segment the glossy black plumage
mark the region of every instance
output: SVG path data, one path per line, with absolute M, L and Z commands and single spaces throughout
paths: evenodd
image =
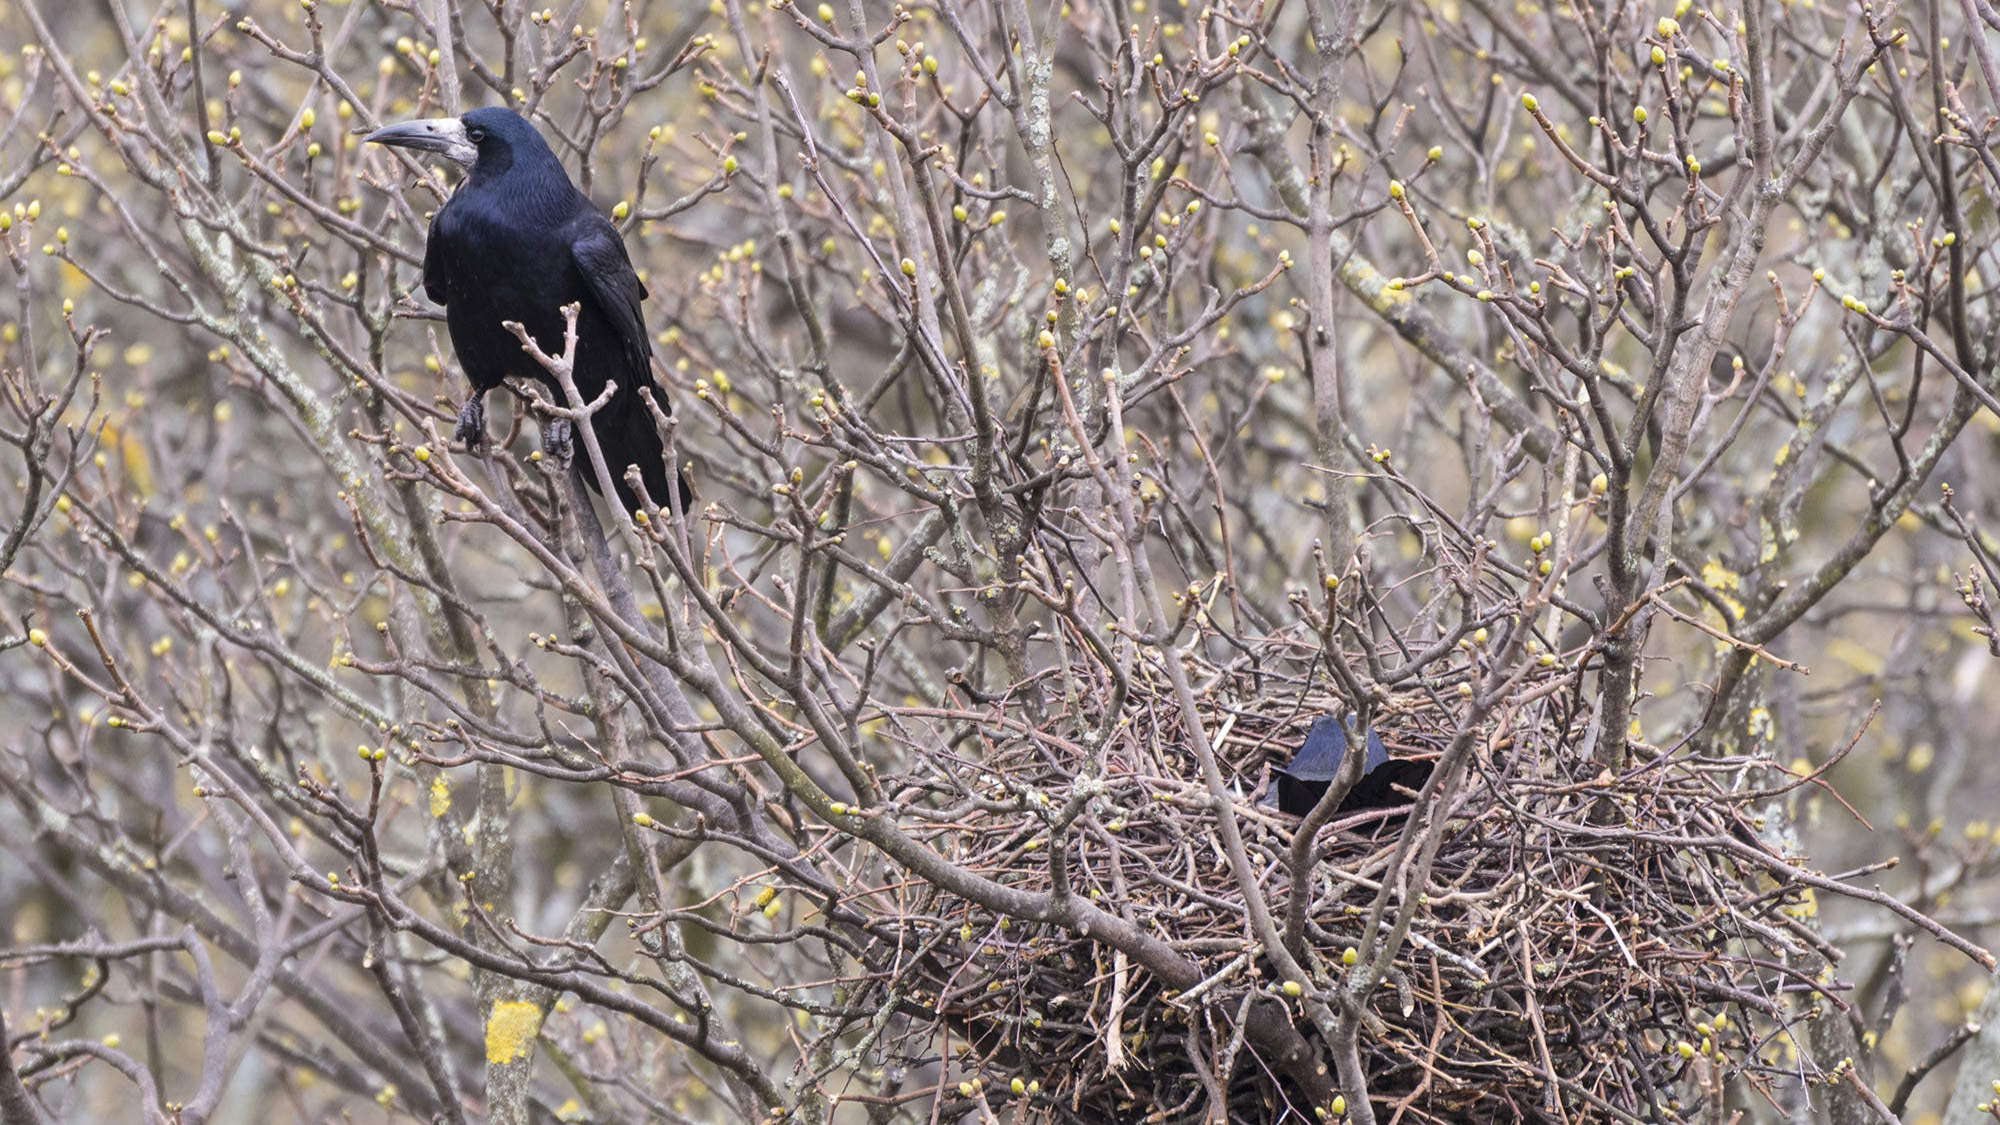
M 1313 724 L 1303 745 L 1288 765 L 1277 770 L 1272 787 L 1276 806 L 1286 814 L 1302 816 L 1311 811 L 1326 792 L 1347 751 L 1347 738 L 1340 719 L 1324 715 Z M 1336 812 L 1344 813 L 1409 805 L 1410 798 L 1396 791 L 1398 786 L 1414 791 L 1423 787 L 1434 767 L 1433 762 L 1392 758 L 1373 728 L 1366 736 L 1363 776 L 1342 800 Z
M 593 427 L 625 513 L 643 506 L 624 480 L 627 465 L 639 464 L 645 489 L 655 504 L 668 505 L 670 478 L 687 490 L 665 467 L 663 443 L 638 390 L 649 387 L 663 410 L 668 406 L 651 373 L 651 348 L 641 304 L 647 295 L 616 228 L 580 192 L 536 129 L 520 115 L 501 107 L 468 112 L 460 121 L 415 122 L 433 135 L 426 138 L 407 126 L 383 130 L 371 140 L 437 151 L 463 162 L 476 145 L 465 181 L 432 219 L 425 252 L 424 285 L 429 298 L 444 306 L 453 347 L 473 387 L 457 436 L 474 445 L 484 436 L 482 397 L 510 375 L 535 378 L 562 404 L 565 394 L 502 323 L 518 321 L 547 355 L 561 356 L 564 344 L 564 305 L 579 303 L 574 379 L 585 403 L 595 400 L 609 380 L 619 384 L 615 396 L 592 417 Z M 580 447 L 575 454 L 587 485 L 598 491 L 598 480 Z

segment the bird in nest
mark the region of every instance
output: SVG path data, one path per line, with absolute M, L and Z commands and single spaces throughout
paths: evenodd
M 1340 718 L 1327 714 L 1314 722 L 1304 742 L 1288 764 L 1275 770 L 1272 784 L 1260 803 L 1289 815 L 1304 816 L 1318 804 L 1338 772 L 1348 751 L 1348 736 Z M 1409 794 L 1421 789 L 1434 769 L 1434 761 L 1392 758 L 1372 725 L 1365 737 L 1363 775 L 1342 799 L 1335 812 L 1342 814 L 1367 810 L 1406 807 L 1414 801 Z

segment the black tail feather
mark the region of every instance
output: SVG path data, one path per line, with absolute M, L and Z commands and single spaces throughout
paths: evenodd
M 635 463 L 640 467 L 642 482 L 653 503 L 664 508 L 672 506 L 670 488 L 678 487 L 684 512 L 692 505 L 692 494 L 684 478 L 666 466 L 664 444 L 650 414 L 641 403 L 613 402 L 593 416 L 594 431 L 612 477 L 621 509 L 627 516 L 645 506 L 625 481 L 627 468 Z M 584 479 L 593 492 L 601 492 L 595 473 L 586 469 Z

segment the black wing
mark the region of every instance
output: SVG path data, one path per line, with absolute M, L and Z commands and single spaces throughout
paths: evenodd
M 641 302 L 649 295 L 636 274 L 621 238 L 609 222 L 593 212 L 571 245 L 573 259 L 599 311 L 618 335 L 631 370 L 641 375 L 643 384 L 650 384 L 650 348 Z
M 427 236 L 423 269 L 423 282 L 426 294 L 436 304 L 447 305 L 450 298 L 450 267 L 445 245 L 449 237 L 445 229 L 447 208 L 441 208 L 433 217 Z

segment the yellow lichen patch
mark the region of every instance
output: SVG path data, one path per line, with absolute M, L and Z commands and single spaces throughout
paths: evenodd
M 1760 706 L 1752 710 L 1747 724 L 1749 733 L 1754 737 L 1767 741 L 1774 741 L 1776 737 L 1775 721 L 1768 708 Z M 1810 772 L 1810 766 L 1808 762 L 1806 769 L 1800 772 Z
M 486 1051 L 488 1064 L 500 1065 L 526 1058 L 530 1052 L 544 1015 L 542 1009 L 534 1002 L 501 1000 L 495 1003 L 486 1025 Z
M 431 784 L 429 795 L 429 813 L 434 818 L 443 818 L 451 808 L 451 796 L 449 784 L 443 776 L 438 776 Z
M 1722 564 L 1719 560 L 1712 559 L 1703 565 L 1703 581 L 1718 592 L 1739 590 L 1741 586 L 1741 579 L 1739 575 Z
M 1741 576 L 1718 561 L 1712 559 L 1703 566 L 1703 582 L 1711 588 L 1728 607 L 1731 620 L 1739 620 L 1744 616 L 1745 607 L 1741 601 L 1732 595 L 1741 589 Z

